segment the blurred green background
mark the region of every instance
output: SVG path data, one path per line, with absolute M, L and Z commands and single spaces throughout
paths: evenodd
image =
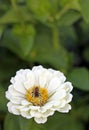
M 58 130 L 89 130 L 89 0 L 0 0 L 0 130 Z M 40 64 L 47 68 L 53 68 L 61 71 L 64 73 L 68 80 L 72 82 L 74 87 L 73 92 L 72 110 L 67 114 L 61 114 L 56 112 L 53 116 L 48 118 L 48 122 L 43 125 L 39 125 L 33 122 L 33 120 L 27 120 L 19 116 L 15 116 L 11 114 L 9 114 L 6 106 L 7 102 L 5 95 L 5 91 L 7 90 L 10 83 L 10 78 L 15 75 L 16 71 L 22 68 L 31 68 L 35 65 L 39 65 Z

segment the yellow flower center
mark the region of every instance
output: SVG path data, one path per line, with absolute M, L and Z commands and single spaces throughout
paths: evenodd
M 46 88 L 42 88 L 38 86 L 35 86 L 33 87 L 28 90 L 27 89 L 26 95 L 26 99 L 30 102 L 35 106 L 43 106 L 46 102 L 48 98 L 48 92 Z

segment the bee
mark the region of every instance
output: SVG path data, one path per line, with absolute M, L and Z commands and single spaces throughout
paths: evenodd
M 34 95 L 35 97 L 39 97 L 39 88 L 37 87 L 35 87 L 34 91 Z

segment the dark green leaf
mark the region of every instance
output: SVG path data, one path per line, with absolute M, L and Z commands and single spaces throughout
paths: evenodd
M 60 130 L 58 129 L 65 130 L 83 130 L 83 128 L 82 124 L 78 121 L 77 122 L 77 118 L 76 120 L 74 116 L 73 118 L 70 114 L 62 114 L 56 113 L 55 115 L 49 118 L 47 123 L 45 125 L 47 129 L 52 130 Z
M 4 30 L 5 26 L 0 25 L 0 39 L 2 35 Z
M 14 37 L 11 31 L 12 30 L 6 30 L 3 37 L 1 45 L 2 46 L 9 49 L 10 50 L 18 55 L 22 56 L 20 55 L 22 54 L 20 44 L 19 46 L 18 41 L 15 37 L 15 35 Z
M 76 22 L 78 22 L 76 21 L 80 18 L 80 14 L 76 11 L 69 11 L 65 13 L 61 18 L 58 24 L 61 26 L 61 25 L 64 26 L 68 26 L 74 24 Z
M 30 51 L 33 45 L 35 33 L 35 30 L 33 26 L 32 25 L 28 25 L 20 26 L 21 25 L 17 26 L 19 25 L 15 26 L 14 27 L 12 31 L 11 30 L 7 30 L 4 35 L 3 41 L 2 42 L 2 46 L 6 47 L 11 50 L 11 51 L 15 53 L 22 58 L 24 58 Z
M 87 23 L 85 21 L 82 21 L 80 22 L 80 29 L 79 32 L 80 32 L 81 43 L 80 44 L 85 44 L 88 41 L 89 38 L 89 23 Z M 81 31 L 81 32 L 80 31 Z
M 79 118 L 82 114 L 82 118 L 85 122 L 86 121 L 89 119 L 89 108 L 88 110 L 89 106 L 88 104 L 86 105 L 87 104 L 83 104 L 83 107 L 82 105 L 80 110 L 80 108 L 77 110 Z
M 76 34 L 75 29 L 74 30 L 73 26 L 60 26 L 60 36 L 63 44 L 66 48 L 71 49 L 75 49 L 76 45 L 77 47 L 77 42 L 78 38 Z
M 68 76 L 69 80 L 73 83 L 74 86 L 80 89 L 84 90 L 89 91 L 89 71 L 85 68 L 76 68 L 72 70 Z
M 84 59 L 89 63 L 89 48 L 85 48 L 83 54 Z

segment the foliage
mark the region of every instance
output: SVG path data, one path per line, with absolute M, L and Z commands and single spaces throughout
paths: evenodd
M 31 130 L 29 129 L 36 130 L 59 130 L 57 129 L 66 130 L 64 129 L 73 130 L 88 130 L 89 128 L 89 86 L 89 27 L 89 0 L 44 0 L 46 1 L 38 0 L 0 0 L 0 130 Z M 15 72 L 21 68 L 30 68 L 34 65 L 39 65 L 37 64 L 42 64 L 43 66 L 57 69 L 62 71 L 66 75 L 68 80 L 72 82 L 74 87 L 73 94 L 74 95 L 72 103 L 72 111 L 68 114 L 61 114 L 56 112 L 53 116 L 49 118 L 47 123 L 43 125 L 39 125 L 35 123 L 31 118 L 31 120 L 27 120 L 19 116 L 15 116 L 11 114 L 8 114 L 6 105 L 7 101 L 5 97 L 5 92 L 8 87 L 10 78 L 15 75 Z

